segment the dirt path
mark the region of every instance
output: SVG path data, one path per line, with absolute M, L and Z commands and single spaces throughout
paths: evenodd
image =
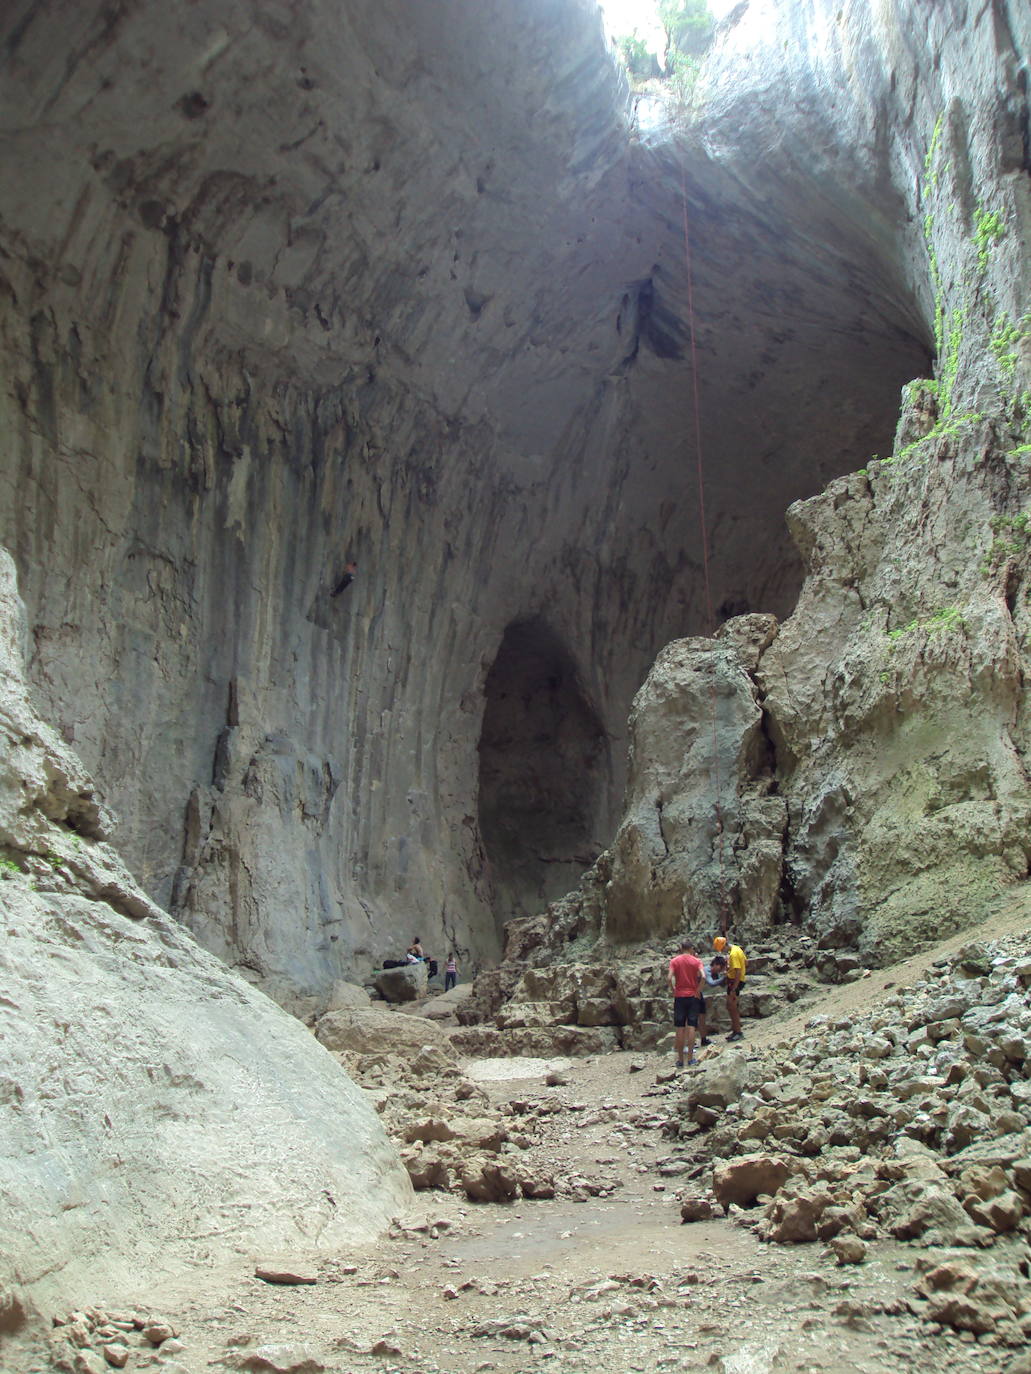
M 790 1247 L 760 1244 L 747 1226 L 726 1220 L 680 1225 L 678 1193 L 694 1168 L 689 1145 L 673 1143 L 662 1134 L 668 1097 L 680 1091 L 667 1056 L 621 1053 L 565 1064 L 562 1082 L 547 1086 L 543 1061 L 481 1060 L 468 1067 L 494 1101 L 537 1121 L 536 1162 L 582 1178 L 582 1200 L 566 1197 L 506 1205 L 473 1205 L 450 1194 L 423 1193 L 395 1237 L 319 1264 L 315 1285 L 274 1287 L 257 1279 L 247 1258 L 233 1272 L 198 1271 L 191 1283 L 148 1296 L 180 1333 L 153 1356 L 133 1353 L 129 1370 L 152 1366 L 172 1374 L 197 1374 L 212 1367 L 310 1373 L 377 1370 L 382 1374 L 511 1374 L 540 1369 L 588 1374 L 713 1369 L 730 1374 L 775 1374 L 791 1370 L 880 1374 L 900 1366 L 993 1372 L 1009 1368 L 1013 1352 L 921 1325 L 907 1304 L 924 1252 L 914 1246 L 874 1242 L 863 1265 L 840 1268 L 821 1244 Z M 791 1040 L 811 1015 L 860 1009 L 892 986 L 917 980 L 929 964 L 978 933 L 970 931 L 919 957 L 825 994 L 785 1021 L 746 1026 L 749 1047 Z M 1027 912 L 993 923 L 992 934 L 1027 926 Z
M 750 1231 L 725 1220 L 681 1226 L 677 1196 L 686 1163 L 658 1129 L 664 1097 L 676 1086 L 655 1084 L 657 1059 L 637 1073 L 629 1070 L 649 1056 L 618 1054 L 572 1066 L 569 1085 L 547 1088 L 542 1076 L 489 1082 L 495 1101 L 559 1098 L 564 1109 L 549 1116 L 537 1152 L 575 1165 L 593 1187 L 613 1190 L 605 1196 L 471 1207 L 444 1195 L 421 1195 L 417 1230 L 320 1266 L 318 1285 L 276 1288 L 256 1280 L 244 1265 L 235 1276 L 198 1275 L 196 1288 L 166 1296 L 184 1348 L 159 1362 L 170 1374 L 196 1374 L 214 1364 L 269 1370 L 471 1374 L 475 1371 L 651 1371 L 714 1368 L 730 1374 L 763 1374 L 791 1370 L 878 1374 L 904 1363 L 914 1368 L 1004 1369 L 1011 1353 L 923 1330 L 905 1305 L 921 1251 L 891 1243 L 873 1244 L 866 1264 L 840 1269 L 820 1245 L 785 1247 L 759 1244 Z M 512 1061 L 496 1061 L 500 1072 L 511 1073 Z

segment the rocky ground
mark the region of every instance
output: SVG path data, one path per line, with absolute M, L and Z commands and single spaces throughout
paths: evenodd
M 622 1051 L 579 1059 L 456 1059 L 447 1024 L 376 1008 L 342 1008 L 319 1021 L 317 1035 L 362 1081 L 400 1145 L 417 1186 L 416 1204 L 382 1244 L 311 1263 L 304 1255 L 244 1256 L 233 1270 L 199 1270 L 190 1285 L 149 1293 L 138 1311 L 109 1312 L 99 1292 L 96 1307 L 65 1314 L 46 1337 L 2 1353 L 10 1371 L 148 1369 L 184 1374 L 215 1368 L 314 1374 L 319 1370 L 467 1374 L 473 1371 L 718 1369 L 730 1374 L 944 1367 L 960 1371 L 1031 1371 L 1024 1347 L 1031 1332 L 1031 1143 L 1027 1046 L 1031 1020 L 1026 936 L 995 926 L 991 943 L 966 938 L 828 993 L 789 1019 L 750 1023 L 743 1048 L 714 1042 L 695 1070 L 676 1075 L 666 1054 Z

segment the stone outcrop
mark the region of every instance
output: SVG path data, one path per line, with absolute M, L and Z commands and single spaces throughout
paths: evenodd
M 297 1020 L 232 973 L 146 897 L 105 839 L 110 824 L 94 784 L 71 750 L 33 711 L 20 663 L 26 630 L 10 557 L 0 550 L 0 905 L 5 933 L 0 948 L 0 1007 L 4 1049 L 0 1088 L 0 1181 L 4 1218 L 0 1245 L 0 1305 L 9 1332 L 35 1303 L 84 1302 L 101 1290 L 115 1302 L 147 1301 L 139 1290 L 198 1264 L 238 1260 L 241 1252 L 321 1251 L 374 1238 L 410 1200 L 408 1180 L 374 1113 L 358 1088 Z
M 736 929 L 767 930 L 779 913 L 787 814 L 783 799 L 773 794 L 772 756 L 753 673 L 764 651 L 778 633 L 774 618 L 755 615 L 729 621 L 715 641 L 680 640 L 663 649 L 635 701 L 630 719 L 631 742 L 626 810 L 610 849 L 611 876 L 606 886 L 602 932 L 614 945 L 672 935 L 687 925 L 701 924 L 711 912 L 714 927 L 723 911 L 733 914 Z
M 591 961 L 567 962 L 561 949 L 543 937 L 521 961 L 510 957 L 475 981 L 469 995 L 454 1008 L 458 1020 L 465 1029 L 451 1033 L 452 1043 L 470 1055 L 592 1055 L 616 1048 L 643 1050 L 672 1043 L 671 1006 L 668 985 L 668 954 L 655 947 L 617 949 L 604 940 L 595 939 Z M 806 995 L 813 986 L 802 966 L 816 960 L 816 953 L 794 934 L 786 941 L 751 947 L 748 976 L 738 1002 L 743 1018 L 763 1018 Z M 716 1035 L 731 1028 L 724 985 L 706 986 L 707 1030 Z M 526 926 L 542 929 L 542 921 L 512 923 L 513 941 L 526 936 Z
M 393 1003 L 410 1002 L 426 995 L 428 975 L 426 963 L 420 962 L 377 971 L 373 980 L 376 991 L 387 1001 Z

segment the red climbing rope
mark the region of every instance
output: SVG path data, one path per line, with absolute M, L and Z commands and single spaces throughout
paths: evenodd
M 713 636 L 716 626 L 712 601 L 709 547 L 705 506 L 703 453 L 700 414 L 700 402 L 693 289 L 693 276 L 685 162 L 682 158 L 680 166 L 685 259 L 687 279 L 688 307 L 698 500 L 708 633 Z M 718 845 L 720 894 L 720 931 L 726 937 L 729 925 L 729 918 L 725 877 L 721 774 L 719 762 L 717 726 L 717 694 L 714 668 L 710 684 L 710 693 L 713 748 L 713 771 L 715 787 L 715 805 Z

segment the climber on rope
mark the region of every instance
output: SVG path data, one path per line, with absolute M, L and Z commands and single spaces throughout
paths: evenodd
M 356 561 L 351 561 L 346 564 L 344 572 L 338 584 L 331 594 L 331 597 L 335 597 L 342 593 L 354 581 L 358 566 Z

